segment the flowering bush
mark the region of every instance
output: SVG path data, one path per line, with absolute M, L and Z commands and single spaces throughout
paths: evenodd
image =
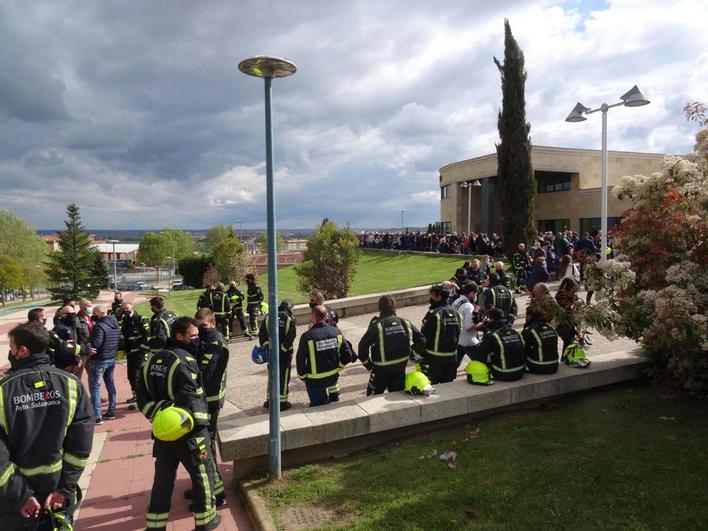
M 617 231 L 615 242 L 620 257 L 605 264 L 593 263 L 587 266 L 588 288 L 596 291 L 596 303 L 585 308 L 582 315 L 584 322 L 610 338 L 620 335 L 638 340 L 660 365 L 677 376 L 691 393 L 704 394 L 708 391 L 708 233 L 708 178 L 695 164 L 679 157 L 666 157 L 661 171 L 649 177 L 642 176 L 624 177 L 612 192 L 620 198 L 632 199 L 633 206 Z

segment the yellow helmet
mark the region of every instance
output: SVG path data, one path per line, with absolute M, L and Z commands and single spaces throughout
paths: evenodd
M 194 420 L 190 412 L 182 408 L 172 405 L 158 411 L 153 417 L 152 426 L 153 435 L 158 439 L 162 441 L 176 441 L 193 430 L 194 426 Z
M 480 361 L 474 360 L 469 362 L 465 368 L 468 383 L 482 385 L 490 385 L 494 383 L 490 378 L 489 373 L 489 369 L 487 365 Z
M 405 384 L 404 391 L 414 395 L 430 395 L 434 390 L 427 376 L 423 373 L 419 371 L 414 371 L 407 374 L 405 380 Z

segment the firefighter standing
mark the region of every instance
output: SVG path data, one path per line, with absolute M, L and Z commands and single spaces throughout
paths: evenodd
M 109 315 L 114 315 L 119 322 L 121 322 L 123 317 L 123 300 L 121 292 L 116 292 L 114 296 L 114 301 L 112 302 L 110 310 L 108 312 Z
M 73 343 L 62 340 L 53 330 L 49 332 L 49 344 L 46 353 L 50 360 L 50 364 L 60 369 L 73 366 L 80 360 L 80 355 L 87 352 L 86 347 Z M 45 327 L 47 320 L 44 308 L 33 308 L 28 313 L 28 322 L 38 322 L 43 327 Z
M 493 308 L 497 308 L 502 312 L 504 320 L 511 326 L 514 322 L 517 316 L 518 310 L 513 291 L 502 284 L 496 272 L 489 272 L 489 287 L 484 290 L 482 300 L 485 313 L 488 312 Z
M 150 299 L 149 302 L 153 315 L 150 320 L 150 334 L 149 345 L 151 354 L 155 354 L 165 347 L 171 336 L 171 327 L 177 317 L 174 313 L 164 308 L 164 298 L 158 296 Z
M 527 268 L 530 263 L 530 259 L 525 249 L 525 243 L 519 243 L 517 249 L 512 256 L 512 267 L 515 277 L 515 283 L 514 290 L 517 294 L 521 293 L 522 286 L 524 285 L 524 279 L 526 278 Z
M 146 316 L 142 316 L 134 310 L 132 303 L 127 302 L 122 305 L 121 311 L 123 318 L 121 324 L 121 329 L 123 348 L 126 354 L 127 364 L 127 374 L 132 392 L 132 397 L 128 400 L 130 410 L 136 409 L 136 380 L 141 374 L 150 352 L 149 342 L 150 340 L 150 321 Z
M 172 334 L 168 347 L 153 355 L 143 369 L 143 377 L 138 379 L 138 405 L 145 416 L 153 423 L 155 468 L 154 482 L 146 515 L 146 528 L 151 529 L 166 529 L 177 468 L 181 462 L 191 477 L 193 502 L 190 507 L 194 513 L 196 531 L 212 530 L 220 524 L 220 518 L 216 511 L 214 490 L 215 466 L 208 429 L 209 423 L 208 407 L 197 362 L 200 340 L 196 321 L 188 317 L 180 317 L 172 324 Z M 157 422 L 161 414 L 175 407 L 188 416 L 183 423 L 176 425 L 177 430 L 188 422 L 188 427 L 173 437 L 158 438 Z
M 215 289 L 210 293 L 207 307 L 213 312 L 217 326 L 222 336 L 228 341 L 230 337 L 230 320 L 231 306 L 229 298 L 224 291 L 224 283 L 218 283 Z
M 292 315 L 293 303 L 291 299 L 286 299 L 279 305 L 278 312 L 278 333 L 280 349 L 279 358 L 279 377 L 280 387 L 279 394 L 280 410 L 286 410 L 292 406 L 288 400 L 289 390 L 290 374 L 293 352 L 293 346 L 296 335 L 296 322 Z M 269 320 L 267 315 L 260 328 L 259 335 L 259 342 L 261 347 L 268 348 L 269 344 Z M 264 409 L 269 407 L 269 398 L 270 380 L 266 389 L 266 400 L 263 405 Z
M 353 356 L 349 344 L 345 341 L 341 331 L 337 328 L 327 324 L 327 310 L 322 306 L 316 306 L 313 310 L 313 326 L 301 336 L 296 356 L 296 361 L 298 377 L 304 381 L 307 389 L 311 407 L 339 401 L 339 392 L 332 389 L 338 388 L 339 374 L 346 364 L 352 362 Z
M 258 334 L 258 329 L 256 316 L 257 316 L 264 298 L 261 287 L 256 282 L 255 277 L 251 272 L 245 276 L 245 278 L 247 285 L 247 310 L 249 318 L 249 326 L 248 335 L 251 336 Z
M 215 479 L 214 492 L 217 507 L 224 502 L 224 484 L 216 463 L 216 443 L 218 416 L 224 404 L 229 356 L 228 343 L 216 327 L 216 321 L 214 313 L 205 307 L 197 312 L 196 320 L 199 331 L 200 349 L 197 359 L 202 381 L 202 385 L 206 396 L 209 418 L 209 425 L 208 430 L 210 435 L 212 454 L 214 458 Z M 189 498 L 193 498 L 191 489 L 184 494 Z
M 213 284 L 206 284 L 205 290 L 199 297 L 197 301 L 197 310 L 204 308 L 209 308 L 209 302 L 210 296 L 213 290 Z
M 314 307 L 319 305 L 324 306 L 327 311 L 327 323 L 333 326 L 337 327 L 338 325 L 339 317 L 336 311 L 329 306 L 325 304 L 325 298 L 321 291 L 317 290 L 313 290 L 310 294 L 309 303 L 310 308 L 314 308 Z
M 60 309 L 59 314 L 59 318 L 55 327 L 50 333 L 50 344 L 49 348 L 50 356 L 56 367 L 69 372 L 75 373 L 83 364 L 81 356 L 86 356 L 89 352 L 86 344 L 82 345 L 78 343 L 74 325 L 76 311 L 73 306 L 67 305 Z
M 49 335 L 43 324 L 35 321 L 16 326 L 9 332 L 11 373 L 0 382 L 0 529 L 7 531 L 30 529 L 55 529 L 62 525 L 71 525 L 76 504 L 82 498 L 78 482 L 91 451 L 94 426 L 94 419 L 90 402 L 80 381 L 76 376 L 52 367 L 45 352 L 49 344 Z M 41 509 L 53 511 L 47 514 Z
M 237 319 L 241 330 L 242 335 L 246 336 L 249 334 L 245 324 L 243 309 L 243 303 L 245 300 L 245 295 L 238 288 L 235 281 L 230 281 L 229 288 L 226 293 L 231 304 L 231 309 L 230 330 L 232 330 L 234 319 Z
M 401 391 L 405 388 L 405 369 L 411 353 L 411 347 L 421 355 L 424 350 L 425 338 L 421 332 L 409 321 L 396 315 L 395 302 L 391 296 L 385 295 L 380 298 L 378 304 L 380 316 L 372 321 L 358 346 L 358 357 L 371 373 L 367 389 L 367 396 L 374 394 L 382 394 L 386 389 L 390 392 Z
M 457 349 L 461 326 L 460 316 L 448 303 L 449 292 L 440 285 L 433 285 L 430 290 L 430 307 L 423 320 L 422 332 L 426 339 L 421 370 L 430 380 L 431 384 L 451 382 L 455 379 L 457 370 Z

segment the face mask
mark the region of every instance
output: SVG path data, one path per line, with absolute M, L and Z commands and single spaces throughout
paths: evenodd
M 318 305 L 316 303 L 310 302 L 309 301 L 309 306 L 310 308 L 314 308 Z
M 197 338 L 192 338 L 189 345 L 188 349 L 192 352 L 194 353 L 199 351 L 202 343 L 198 336 Z
M 430 305 L 436 304 L 434 303 L 436 302 L 432 297 L 428 299 L 430 300 L 429 301 Z
M 15 369 L 19 363 L 20 359 L 19 361 L 16 357 L 16 353 L 14 355 L 10 349 L 8 352 L 8 360 L 10 363 L 12 369 Z
M 74 318 L 72 314 L 69 314 L 62 318 L 62 322 L 66 325 L 71 326 L 74 324 Z
M 87 315 L 91 316 L 93 313 L 93 307 L 87 307 L 86 310 Z
M 209 334 L 210 328 L 209 328 L 205 326 L 200 326 L 199 329 L 199 334 L 200 338 L 207 336 Z

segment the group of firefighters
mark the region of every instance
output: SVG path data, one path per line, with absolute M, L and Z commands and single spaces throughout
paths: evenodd
M 338 317 L 318 290 L 310 293 L 311 318 L 309 328 L 301 336 L 295 352 L 296 327 L 292 300 L 286 299 L 278 306 L 280 409 L 289 409 L 288 393 L 293 355 L 298 376 L 305 384 L 311 407 L 339 401 L 339 376 L 344 367 L 358 359 L 370 372 L 366 395 L 400 391 L 428 394 L 436 384 L 453 381 L 465 355 L 470 360 L 464 369 L 469 383 L 488 385 L 495 380 L 513 381 L 522 378 L 525 372 L 548 374 L 558 370 L 558 337 L 543 303 L 551 299 L 534 290 L 522 334 L 512 328 L 517 312 L 516 300 L 501 272 L 490 270 L 480 284 L 458 273 L 455 278 L 429 288 L 430 306 L 420 328 L 397 314 L 393 297 L 384 294 L 378 302 L 379 315 L 373 318 L 355 350 L 338 327 Z M 139 409 L 151 423 L 154 442 L 155 476 L 146 518 L 147 529 L 166 529 L 177 468 L 181 462 L 191 477 L 193 487 L 184 493 L 190 500 L 197 530 L 215 529 L 221 521 L 216 509 L 224 500 L 224 485 L 215 461 L 215 443 L 218 415 L 224 401 L 229 353 L 228 342 L 234 318 L 248 338 L 258 334 L 260 348 L 269 349 L 270 332 L 267 318 L 257 327 L 257 316 L 262 307 L 263 293 L 251 274 L 245 296 L 232 281 L 227 291 L 222 284 L 210 287 L 200 296 L 195 317 L 178 317 L 166 308 L 161 297 L 150 298 L 151 318 L 141 315 L 118 295 L 110 310 L 121 323 L 122 343 L 128 362 L 128 377 L 133 393 L 130 408 Z M 42 321 L 30 321 L 10 331 L 11 374 L 0 382 L 0 528 L 22 530 L 27 523 L 43 516 L 52 530 L 58 522 L 68 525 L 81 492 L 76 484 L 90 452 L 94 419 L 79 377 L 55 366 L 50 356 L 80 355 L 73 346 L 48 333 Z M 249 327 L 244 326 L 243 301 L 249 316 Z M 416 363 L 416 371 L 405 374 L 410 360 Z M 477 278 L 474 266 L 470 276 Z

